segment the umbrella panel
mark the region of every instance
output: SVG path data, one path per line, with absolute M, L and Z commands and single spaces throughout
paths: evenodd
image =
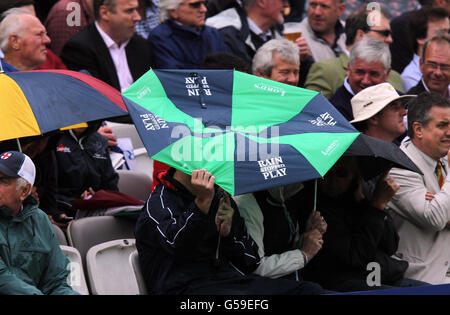
M 87 75 L 71 71 L 31 71 L 27 72 L 13 72 L 5 74 L 0 74 L 0 92 L 2 92 L 2 104 L 0 109 L 2 124 L 1 140 L 37 135 L 80 123 L 127 115 L 127 111 L 119 92 L 109 85 Z M 76 77 L 71 76 L 72 72 Z
M 228 90 L 228 95 L 232 95 L 232 104 L 227 104 L 220 98 L 209 98 L 201 93 L 187 96 L 185 85 L 193 72 L 185 71 L 151 70 L 129 88 L 123 95 L 127 107 L 150 157 L 189 173 L 194 169 L 207 168 L 216 178 L 216 182 L 233 195 L 258 190 L 260 185 L 265 188 L 320 177 L 329 169 L 359 134 L 325 98 L 316 92 L 301 89 L 269 80 L 232 71 L 198 72 L 199 77 L 207 80 L 212 96 L 226 88 L 216 83 L 214 77 L 226 76 L 233 72 L 233 88 L 240 91 L 235 93 Z M 259 148 L 268 144 L 276 144 L 283 147 L 283 152 L 278 156 L 268 157 L 258 151 L 255 158 L 240 160 L 238 156 L 239 139 L 243 137 Z M 284 168 L 280 166 L 277 173 L 261 172 L 261 168 L 268 169 L 264 164 L 273 163 L 284 164 L 285 159 L 289 165 L 289 172 L 283 175 Z M 279 137 L 260 135 L 264 131 L 274 126 L 280 128 Z M 262 84 L 276 86 L 280 86 L 278 90 L 261 89 Z M 174 152 L 185 158 L 178 160 L 174 159 Z M 216 148 L 212 154 L 207 150 L 208 146 Z M 251 154 L 251 146 L 247 144 L 246 153 Z M 237 182 L 244 183 L 240 189 L 236 188 Z M 205 158 L 205 154 L 214 157 L 212 161 Z M 293 152 L 284 158 L 284 152 Z M 286 106 L 287 99 L 293 106 Z M 226 142 L 236 144 L 223 146 Z M 224 154 L 222 160 L 217 158 Z M 250 169 L 246 174 L 245 167 Z M 250 79 L 256 80 L 252 84 Z

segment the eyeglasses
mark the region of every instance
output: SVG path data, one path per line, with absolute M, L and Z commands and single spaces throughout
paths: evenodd
M 432 62 L 425 62 L 424 64 L 425 66 L 430 68 L 434 70 L 437 70 L 439 67 L 441 71 L 450 71 L 450 65 L 446 64 L 440 64 Z
M 369 31 L 375 32 L 382 35 L 384 37 L 388 37 L 392 35 L 392 34 L 391 30 L 372 30 L 372 29 Z
M 195 2 L 187 3 L 183 3 L 181 4 L 188 5 L 192 8 L 195 9 L 201 8 L 200 7 L 203 5 L 207 6 L 207 1 L 199 1 Z

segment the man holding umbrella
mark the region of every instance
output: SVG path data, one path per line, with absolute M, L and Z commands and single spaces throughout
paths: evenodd
M 298 204 L 295 200 L 304 185 L 297 183 L 267 190 L 236 196 L 235 199 L 241 214 L 244 217 L 247 229 L 257 244 L 261 260 L 258 267 L 255 271 L 256 274 L 273 278 L 286 277 L 294 279 L 298 270 L 302 269 L 317 253 L 323 245 L 322 235 L 326 230 L 327 225 L 318 212 L 313 213 L 308 220 L 306 232 L 300 238 L 300 230 L 297 221 L 300 217 Z M 266 43 L 258 49 L 253 60 L 253 73 L 259 76 L 295 86 L 297 85 L 299 78 L 299 50 L 296 45 L 286 39 L 274 39 Z
M 203 294 L 260 295 L 283 294 L 321 294 L 326 292 L 316 284 L 304 282 L 297 282 L 285 279 L 272 279 L 251 274 L 258 266 L 259 258 L 257 245 L 248 234 L 237 207 L 232 198 L 215 184 L 215 177 L 204 169 L 192 171 L 192 176 L 172 168 L 166 173 L 159 173 L 159 183 L 144 207 L 136 224 L 136 243 L 147 289 L 154 294 Z

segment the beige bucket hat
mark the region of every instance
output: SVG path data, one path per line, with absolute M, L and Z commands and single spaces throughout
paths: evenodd
M 388 83 L 382 83 L 364 89 L 358 93 L 351 99 L 351 103 L 354 119 L 350 123 L 360 122 L 368 119 L 375 115 L 392 102 L 398 100 L 398 99 L 416 97 L 416 95 L 404 95 L 400 96 L 392 85 Z

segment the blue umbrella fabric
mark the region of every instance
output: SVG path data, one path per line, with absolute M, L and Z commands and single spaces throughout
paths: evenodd
M 150 70 L 122 94 L 129 113 L 151 158 L 167 164 L 189 174 L 195 169 L 205 168 L 216 177 L 216 183 L 231 194 L 236 195 L 301 181 L 322 177 L 346 150 L 360 133 L 319 93 L 232 70 Z

